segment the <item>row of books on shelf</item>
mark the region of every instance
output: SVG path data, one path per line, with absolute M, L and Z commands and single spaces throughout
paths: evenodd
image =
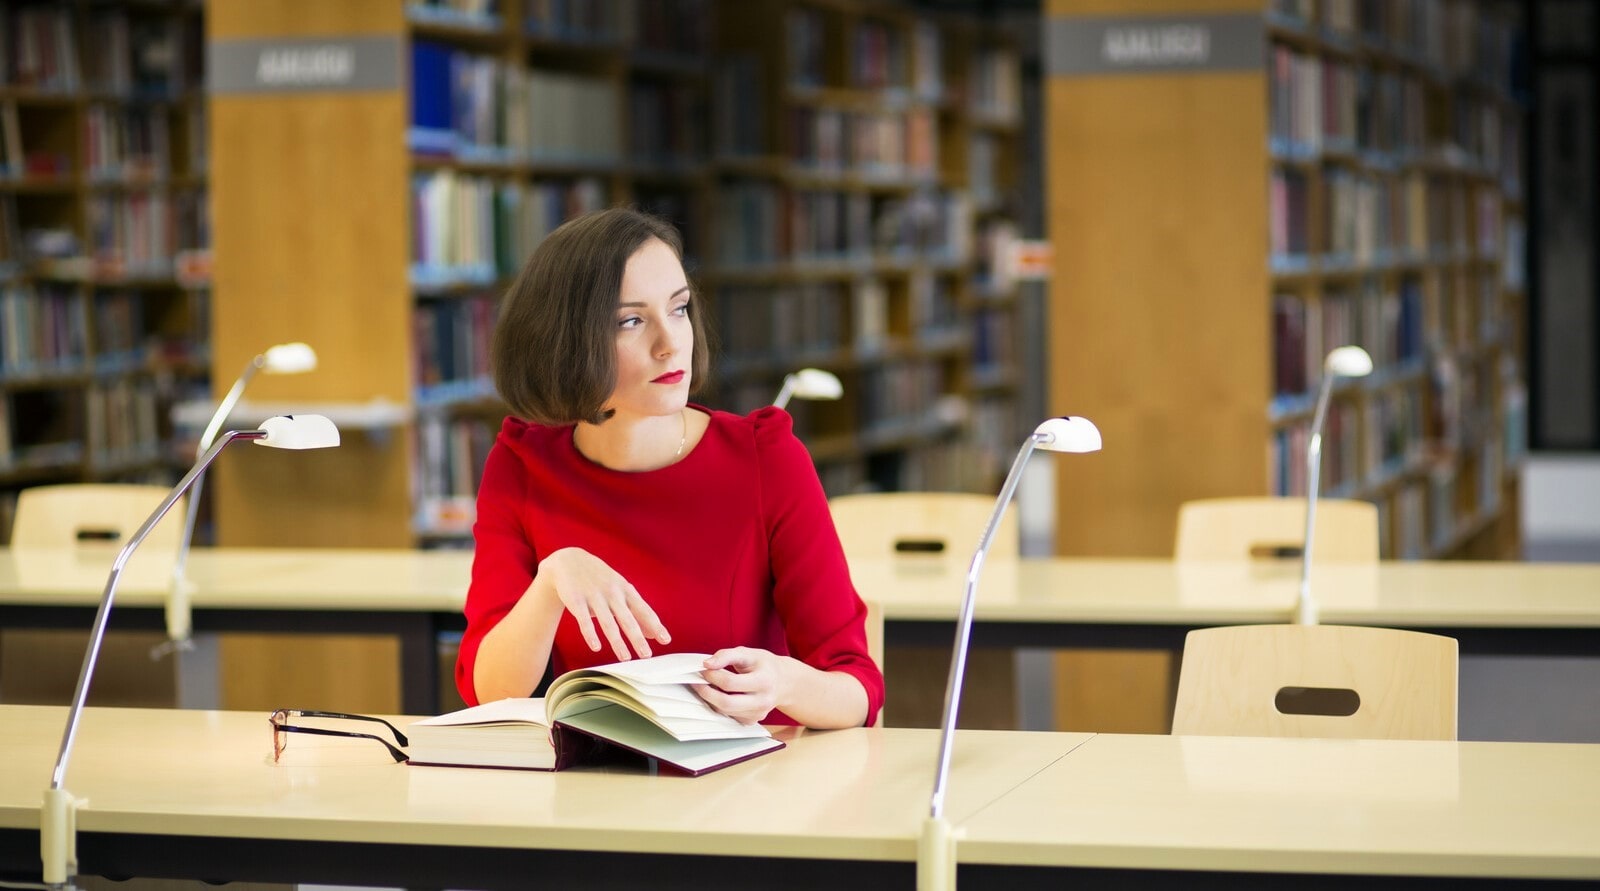
M 791 89 L 802 92 L 825 88 L 867 89 L 889 97 L 904 97 L 923 101 L 942 102 L 953 92 L 946 80 L 944 37 L 934 23 L 920 19 L 907 26 L 866 15 L 853 22 L 849 32 L 830 30 L 825 9 L 798 5 L 787 12 L 784 49 L 787 60 L 786 82 Z M 1020 103 L 1019 65 L 1016 54 L 1007 47 L 979 47 L 973 53 L 964 83 L 959 85 L 972 112 L 994 120 L 1015 121 Z M 846 63 L 837 76 L 828 65 L 833 53 L 832 41 L 841 39 L 845 42 L 839 49 Z
M 1323 359 L 1335 348 L 1352 343 L 1366 349 L 1379 369 L 1400 367 L 1423 357 L 1427 327 L 1426 310 L 1422 288 L 1416 279 L 1408 278 L 1396 290 L 1373 283 L 1358 291 L 1341 290 L 1324 293 L 1319 299 L 1309 299 L 1295 293 L 1280 293 L 1273 298 L 1273 342 L 1274 374 L 1273 391 L 1276 396 L 1305 397 L 1321 385 Z
M 664 168 L 687 167 L 703 162 L 707 155 L 705 92 L 698 85 L 681 82 L 632 82 L 628 88 L 629 110 L 628 114 L 629 156 L 635 164 L 653 165 Z
M 497 298 L 491 295 L 419 302 L 413 310 L 415 383 L 419 394 L 425 394 L 445 383 L 486 379 L 490 372 L 490 348 L 498 307 Z M 418 401 L 427 401 L 425 395 Z
M 0 380 L 60 374 L 119 374 L 166 364 L 184 363 L 193 366 L 204 363 L 203 336 L 195 338 L 155 333 L 156 326 L 147 321 L 144 295 L 120 290 L 95 290 L 91 295 L 72 283 L 22 282 L 0 287 Z M 206 331 L 206 299 L 199 293 L 186 294 L 186 316 L 191 331 Z
M 519 10 L 525 36 L 553 42 L 629 47 L 640 52 L 679 55 L 703 54 L 710 42 L 707 27 L 710 11 L 707 0 L 520 0 Z M 499 0 L 408 0 L 406 10 L 410 21 L 500 32 L 505 28 L 505 17 Z
M 416 513 L 414 524 L 418 529 L 446 533 L 469 533 L 475 516 L 475 501 L 484 465 L 498 429 L 485 418 L 426 415 L 418 419 L 415 431 L 415 466 L 412 476 L 415 493 L 414 500 Z
M 447 155 L 465 160 L 508 162 L 515 161 L 592 165 L 615 164 L 622 158 L 620 85 L 608 79 L 556 71 L 531 70 L 429 40 L 415 40 L 411 46 L 411 112 L 408 142 L 414 153 Z
M 81 89 L 114 96 L 171 98 L 202 83 L 199 16 L 176 18 L 157 9 L 130 7 L 96 7 L 94 14 L 79 20 L 75 6 L 35 4 L 0 8 L 0 77 L 6 85 L 46 92 L 74 92 Z M 80 42 L 79 21 L 85 25 Z
M 732 267 L 801 261 L 868 263 L 881 259 L 927 259 L 958 263 L 970 259 L 974 213 L 968 193 L 958 190 L 925 190 L 906 195 L 791 189 L 767 183 L 749 181 L 732 183 L 718 190 L 714 200 L 718 262 Z
M 466 282 L 487 283 L 509 279 L 543 238 L 568 218 L 607 206 L 607 190 L 602 181 L 594 177 L 521 183 L 443 169 L 415 175 L 411 185 L 412 226 L 411 279 L 419 287 L 444 286 Z
M 208 204 L 202 194 L 191 192 L 170 195 L 160 190 L 131 189 L 120 193 L 91 195 L 87 202 L 87 252 L 97 266 L 110 274 L 133 277 L 171 277 L 174 273 L 174 259 L 179 251 L 209 245 Z
M 716 325 L 722 353 L 728 360 L 743 361 L 788 355 L 822 354 L 845 346 L 850 330 L 864 326 L 860 319 L 849 325 L 850 313 L 871 314 L 875 303 L 879 311 L 887 312 L 882 299 L 863 293 L 853 301 L 850 290 L 868 291 L 875 287 L 881 295 L 881 283 L 865 281 L 853 285 L 844 283 L 804 283 L 771 288 L 720 287 L 716 293 Z M 887 322 L 869 322 L 880 327 Z
M 1496 515 L 1501 506 L 1505 464 L 1498 444 L 1490 443 L 1476 456 L 1474 469 L 1465 472 L 1458 464 L 1448 463 L 1401 487 L 1394 494 L 1391 508 L 1389 499 L 1378 499 L 1381 541 L 1387 545 L 1392 534 L 1393 546 L 1380 555 L 1385 559 L 1423 559 L 1447 555 L 1483 528 L 1486 521 Z
M 1500 259 L 1506 240 L 1506 228 L 1521 217 L 1508 217 L 1498 192 L 1439 175 L 1413 171 L 1396 178 L 1329 165 L 1319 178 L 1300 168 L 1274 167 L 1269 180 L 1269 247 L 1275 256 L 1286 257 L 1319 253 L 1331 261 L 1363 266 L 1372 265 L 1387 257 L 1402 257 L 1423 263 L 1434 257 L 1474 252 L 1480 257 Z M 1313 208 L 1320 206 L 1321 220 L 1313 220 Z M 1320 201 L 1312 192 L 1320 185 Z
M 807 171 L 839 174 L 848 173 L 868 179 L 905 180 L 930 180 L 938 174 L 938 134 L 934 111 L 924 108 L 914 108 L 899 112 L 854 112 L 836 108 L 797 106 L 790 109 L 787 118 L 790 161 Z
M 85 117 L 84 146 L 84 165 L 90 179 L 96 181 L 162 180 L 174 173 L 171 127 L 171 115 L 160 106 L 113 106 L 95 103 L 89 106 Z M 197 110 L 186 117 L 189 151 L 188 166 L 189 171 L 199 171 L 205 168 L 204 147 L 205 114 Z
M 1269 5 L 1269 18 L 1283 26 L 1321 33 L 1340 46 L 1355 43 L 1395 54 L 1415 64 L 1438 72 L 1444 76 L 1471 76 L 1508 93 L 1513 87 L 1514 64 L 1523 35 L 1521 21 L 1506 4 L 1478 4 L 1454 0 L 1305 0 L 1273 0 Z
M 0 288 L 0 349 L 0 375 L 22 376 L 83 369 L 88 353 L 88 320 L 85 302 L 77 289 L 61 285 L 13 283 Z
M 1431 99 L 1423 79 L 1402 70 L 1372 68 L 1337 57 L 1302 52 L 1279 43 L 1270 51 L 1268 119 L 1270 146 L 1280 158 L 1315 158 L 1321 155 L 1369 155 L 1380 161 L 1427 159 L 1488 171 L 1499 177 L 1516 178 L 1522 155 L 1522 122 L 1501 103 L 1462 86 Z
M 1010 309 L 997 309 L 983 308 L 973 314 L 971 324 L 971 350 L 970 357 L 973 373 L 982 376 L 1013 367 L 1016 361 L 1017 349 L 1016 314 Z
M 105 468 L 152 462 L 162 458 L 163 445 L 160 435 L 160 411 L 163 406 L 155 381 L 146 377 L 136 378 L 118 378 L 92 385 L 85 392 L 85 442 L 90 463 L 98 467 Z

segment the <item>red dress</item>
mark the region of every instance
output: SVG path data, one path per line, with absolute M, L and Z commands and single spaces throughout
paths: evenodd
M 477 704 L 472 672 L 480 642 L 527 590 L 539 560 L 562 547 L 575 546 L 593 553 L 633 584 L 672 635 L 669 646 L 651 642 L 653 652 L 713 652 L 726 647 L 753 646 L 796 658 L 819 670 L 845 672 L 858 679 L 867 694 L 869 725 L 883 703 L 883 676 L 868 654 L 864 622 L 867 609 L 854 588 L 815 468 L 784 410 L 768 407 L 743 416 L 712 410 L 706 434 L 689 454 L 671 466 L 643 473 L 608 470 L 584 457 L 573 443 L 573 426 L 547 427 L 507 418 L 487 459 L 477 501 L 476 549 L 465 611 L 467 623 L 456 666 L 457 687 L 468 704 Z M 615 661 L 609 645 L 591 652 L 570 613 L 562 613 L 550 659 L 554 673 Z M 776 709 L 766 722 L 794 723 Z

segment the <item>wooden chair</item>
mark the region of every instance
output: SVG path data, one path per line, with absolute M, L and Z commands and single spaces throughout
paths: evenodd
M 1262 556 L 1298 556 L 1303 544 L 1307 500 L 1303 498 L 1245 497 L 1200 499 L 1184 502 L 1179 509 L 1175 553 L 1176 560 L 1239 560 Z M 1366 562 L 1379 560 L 1378 510 L 1373 504 L 1362 501 L 1323 498 L 1318 501 L 1313 561 L 1342 562 Z
M 837 496 L 828 503 L 848 560 L 899 557 L 908 560 L 949 557 L 969 560 L 980 539 L 995 505 L 993 496 L 968 493 L 869 493 Z M 869 648 L 876 628 L 878 651 L 874 655 L 885 674 L 886 704 L 879 723 L 900 727 L 938 727 L 941 721 L 951 653 L 949 646 L 882 645 L 883 618 L 872 591 L 862 591 L 869 606 Z M 969 651 L 960 723 L 962 728 L 1015 729 L 1020 726 L 1015 698 L 1016 673 L 1013 655 L 1010 651 L 975 648 Z M 1013 504 L 1004 516 L 985 559 L 1016 559 L 1019 553 L 1020 539 L 1016 508 Z M 974 691 L 1005 691 L 1006 695 L 973 695 Z
M 1173 734 L 1259 736 L 1455 740 L 1457 736 L 1458 650 L 1456 639 L 1432 634 L 1375 627 L 1285 624 L 1219 627 L 1190 631 L 1186 638 L 1173 722 Z
M 103 550 L 110 559 L 170 492 L 167 487 L 130 484 L 65 484 L 34 487 L 19 492 L 11 541 L 13 547 Z M 63 704 L 71 701 L 88 638 L 88 631 L 7 630 L 0 634 L 0 700 L 16 703 Z M 90 705 L 173 707 L 178 699 L 175 660 L 151 661 L 148 652 L 166 638 L 160 631 L 111 631 L 106 635 L 91 688 Z M 149 535 L 130 563 L 138 562 L 147 575 L 164 578 L 169 574 L 183 523 L 184 502 L 180 500 Z
M 11 547 L 58 548 L 89 546 L 119 549 L 170 492 L 168 487 L 134 484 L 64 484 L 32 487 L 19 492 L 11 543 Z M 162 549 L 175 552 L 181 533 L 184 502 L 179 501 L 148 536 L 138 552 L 139 556 Z
M 969 560 L 993 511 L 995 499 L 988 495 L 965 493 L 892 492 L 835 496 L 828 503 L 847 557 L 878 557 L 898 555 L 955 555 Z M 1007 510 L 988 551 L 988 558 L 1016 558 L 1020 551 L 1020 535 L 1015 504 Z

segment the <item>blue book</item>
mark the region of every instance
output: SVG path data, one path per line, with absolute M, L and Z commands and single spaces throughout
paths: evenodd
M 411 123 L 408 135 L 410 149 L 422 153 L 452 153 L 455 145 L 451 105 L 451 49 L 444 45 L 418 40 L 412 42 L 411 87 Z

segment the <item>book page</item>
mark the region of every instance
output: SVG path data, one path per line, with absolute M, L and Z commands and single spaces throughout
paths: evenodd
M 678 740 L 746 738 L 771 735 L 761 725 L 745 725 L 714 710 L 689 689 L 690 685 L 706 683 L 699 673 L 707 654 L 680 653 L 568 671 L 557 679 L 548 690 L 548 710 L 552 720 L 563 720 L 577 704 L 589 699 L 597 699 L 630 708 Z
M 413 722 L 410 727 L 459 726 L 510 723 L 534 724 L 543 726 L 548 724 L 544 698 L 507 698 Z

